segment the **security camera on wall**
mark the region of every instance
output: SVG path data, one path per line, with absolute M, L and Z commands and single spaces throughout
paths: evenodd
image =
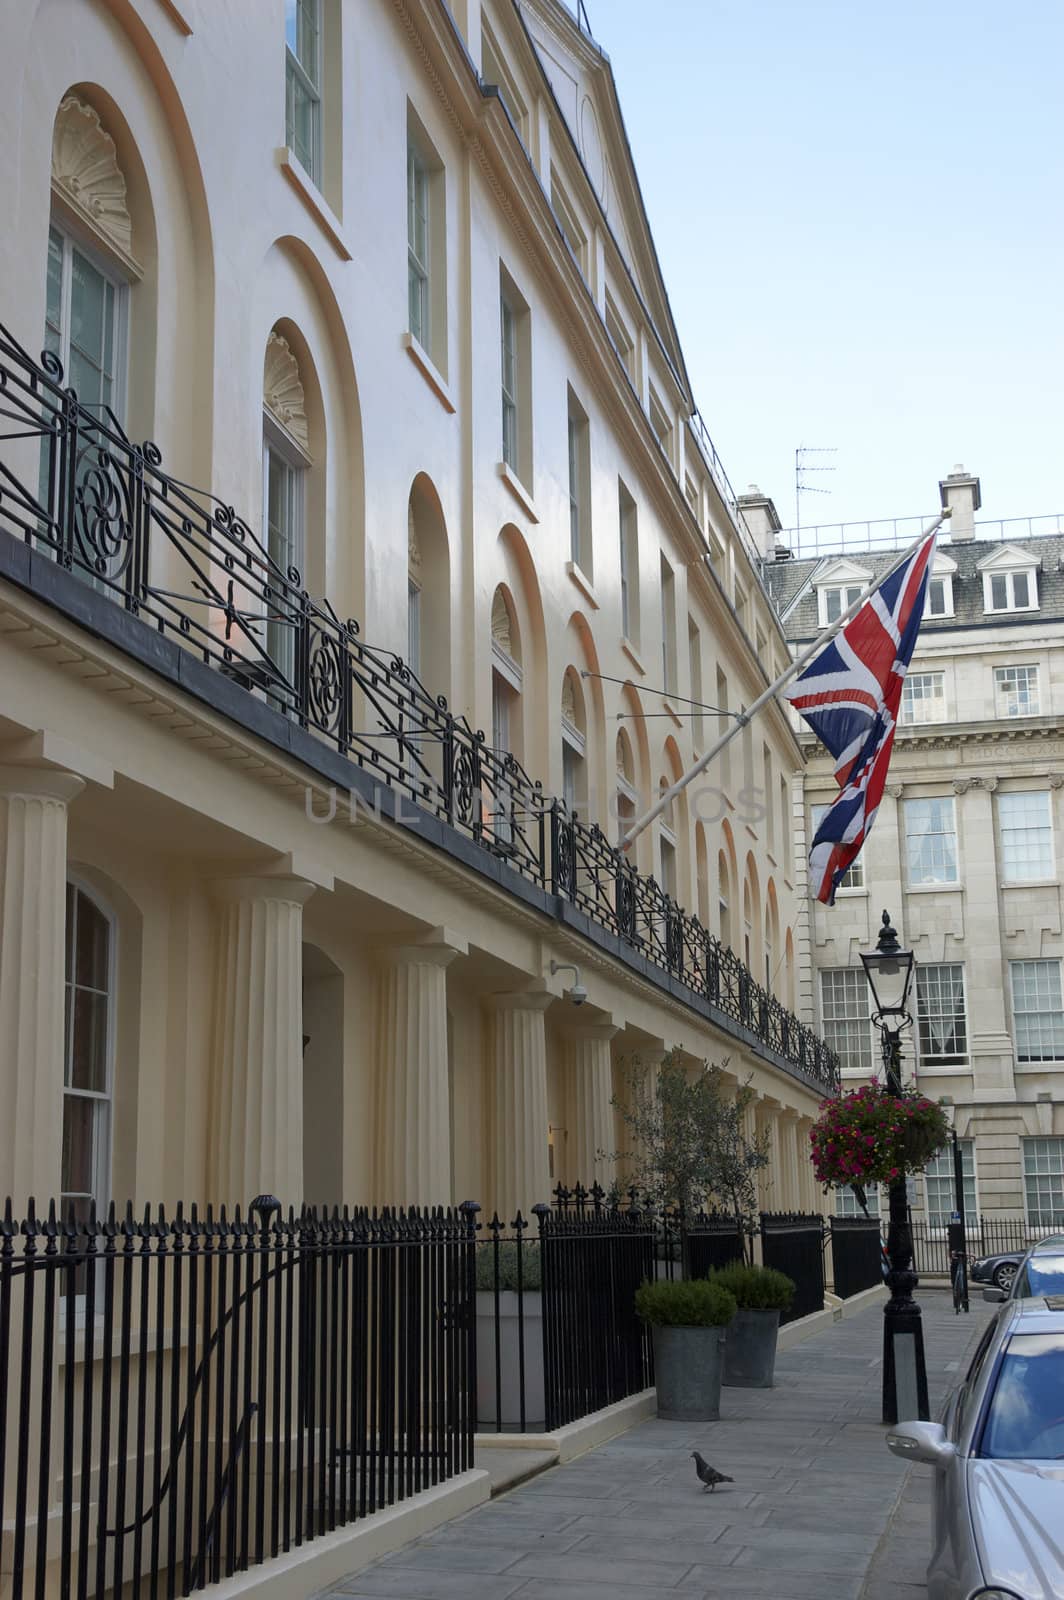
M 550 964 L 550 972 L 552 976 L 563 970 L 570 971 L 574 974 L 574 982 L 567 992 L 569 998 L 574 1006 L 582 1006 L 586 1001 L 588 997 L 587 991 L 580 981 L 580 971 L 576 965 L 569 963 L 561 963 L 553 959 Z

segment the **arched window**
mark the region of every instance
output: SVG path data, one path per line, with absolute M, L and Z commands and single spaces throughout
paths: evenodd
M 501 584 L 494 594 L 491 618 L 492 640 L 492 746 L 498 754 L 511 753 L 520 761 L 522 741 L 521 708 L 522 671 L 520 657 L 520 642 L 513 607 Z M 495 834 L 501 844 L 513 843 L 513 825 L 509 812 L 509 792 L 504 786 L 495 796 Z
M 72 1204 L 79 1218 L 86 1217 L 93 1200 L 100 1207 L 109 1200 L 113 1075 L 114 997 L 114 930 L 112 918 L 82 886 L 68 881 L 66 911 L 64 1075 L 64 1093 L 60 1192 L 64 1211 Z
M 569 668 L 563 678 L 561 715 L 563 800 L 570 815 L 586 808 L 587 799 L 586 724 L 584 700 L 580 679 L 574 669 Z
M 492 707 L 493 747 L 500 752 L 510 751 L 520 758 L 520 698 L 522 687 L 522 675 L 520 642 L 513 607 L 502 585 L 495 590 L 491 614 L 493 681 Z
M 674 802 L 670 802 L 667 808 L 659 817 L 659 857 L 660 865 L 659 880 L 661 888 L 675 901 L 677 894 L 677 846 L 674 817 Z M 670 786 L 670 779 L 663 775 L 659 781 L 659 797 L 665 793 Z
M 743 958 L 747 969 L 751 970 L 753 929 L 753 910 L 750 883 L 748 878 L 744 885 L 743 900 Z
M 732 948 L 734 943 L 732 924 L 731 901 L 731 887 L 728 860 L 725 851 L 721 850 L 718 855 L 718 907 L 720 923 L 720 941 L 725 947 Z
M 307 484 L 312 461 L 304 384 L 299 362 L 288 339 L 274 329 L 269 335 L 265 351 L 263 389 L 263 504 L 268 555 L 281 573 L 299 572 L 301 583 L 306 567 Z M 288 616 L 277 612 L 267 622 L 267 651 L 280 672 L 291 682 L 295 664 L 295 631 Z
M 61 102 L 53 128 L 51 179 L 53 197 L 47 249 L 44 346 L 62 362 L 66 384 L 76 390 L 80 404 L 107 429 L 125 420 L 130 285 L 141 275 L 133 254 L 133 226 L 127 203 L 126 178 L 119 164 L 116 144 L 93 107 L 71 94 Z M 127 551 L 123 543 L 118 551 L 99 549 L 94 541 L 97 519 L 76 519 L 75 572 L 106 591 L 106 578 L 118 578 Z M 48 439 L 40 456 L 40 501 L 53 517 L 59 511 L 60 464 Z M 76 469 L 79 487 L 102 466 L 91 435 L 82 440 Z
M 618 840 L 622 839 L 636 816 L 636 806 L 635 763 L 630 739 L 626 731 L 622 729 L 617 733 L 616 746 L 616 796 Z
M 703 823 L 697 822 L 695 832 L 696 862 L 697 915 L 702 928 L 709 930 L 709 888 L 707 844 Z
M 413 494 L 408 503 L 408 570 L 407 593 L 407 663 L 414 674 L 420 678 L 422 673 L 422 557 L 418 539 Z

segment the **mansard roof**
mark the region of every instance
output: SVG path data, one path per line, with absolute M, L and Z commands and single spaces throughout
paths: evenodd
M 1001 612 L 989 617 L 984 610 L 983 571 L 1039 569 L 1039 609 L 1015 614 L 1015 622 L 1029 625 L 1064 620 L 1064 532 L 1010 541 L 976 539 L 972 541 L 943 542 L 936 551 L 935 572 L 952 576 L 954 616 L 924 618 L 923 633 L 945 633 L 960 626 L 995 626 L 1012 625 L 1012 617 Z M 840 568 L 844 559 L 833 555 L 764 563 L 762 570 L 769 592 L 782 618 L 786 637 L 795 642 L 814 638 L 819 630 L 816 590 L 830 570 Z M 876 576 L 885 573 L 898 555 L 897 551 L 862 552 L 853 561 Z

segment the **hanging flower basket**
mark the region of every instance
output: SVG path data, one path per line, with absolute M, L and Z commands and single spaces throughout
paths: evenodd
M 826 1187 L 865 1186 L 887 1183 L 901 1176 L 922 1171 L 949 1140 L 949 1127 L 943 1107 L 909 1087 L 896 1097 L 875 1081 L 850 1093 L 822 1104 L 819 1116 L 810 1133 L 811 1152 L 816 1180 Z

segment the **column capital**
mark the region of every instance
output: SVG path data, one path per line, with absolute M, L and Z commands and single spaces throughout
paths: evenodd
M 39 799 L 50 799 L 70 804 L 85 788 L 85 780 L 71 771 L 41 766 L 12 765 L 0 765 L 0 795 L 9 798 L 20 796 Z
M 489 1010 L 497 1012 L 517 1011 L 544 1012 L 552 1005 L 557 997 L 548 991 L 535 987 L 523 991 L 498 993 L 485 997 L 485 1004 Z
M 452 930 L 440 925 L 411 940 L 403 940 L 387 946 L 382 950 L 382 958 L 386 964 L 407 965 L 418 965 L 447 967 L 456 957 L 468 955 L 468 942 Z
M 250 901 L 276 901 L 302 907 L 316 891 L 316 885 L 304 879 L 282 875 L 249 875 L 214 880 L 211 885 L 211 894 L 219 903 L 232 903 Z
M 584 1039 L 608 1041 L 612 1040 L 620 1030 L 611 1015 L 605 1015 L 596 1020 L 590 1019 L 585 1022 L 580 1020 L 566 1021 L 563 1026 L 564 1036 L 575 1040 Z

